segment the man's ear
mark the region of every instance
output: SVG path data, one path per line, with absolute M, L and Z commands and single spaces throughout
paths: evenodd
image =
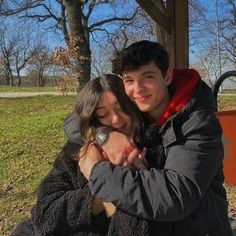
M 168 70 L 167 71 L 164 80 L 165 78 L 166 84 L 167 86 L 171 84 L 173 76 L 173 69 L 172 68 L 168 68 Z

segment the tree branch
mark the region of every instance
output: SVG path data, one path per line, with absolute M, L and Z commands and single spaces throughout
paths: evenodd
M 90 16 L 96 4 L 96 0 L 93 0 L 89 6 L 88 9 L 89 9 L 87 14 L 86 16 L 87 20 Z
M 114 17 L 98 22 L 93 24 L 88 27 L 89 31 L 94 31 L 93 29 L 95 28 L 111 22 L 114 21 L 129 21 L 133 20 L 135 16 L 137 13 L 137 8 L 136 10 L 132 16 L 128 18 L 124 17 Z

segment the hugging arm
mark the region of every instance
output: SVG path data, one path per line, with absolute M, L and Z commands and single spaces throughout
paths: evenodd
M 165 165 L 163 169 L 152 168 L 149 170 L 135 171 L 130 168 L 126 168 L 118 166 L 114 166 L 107 162 L 98 163 L 93 167 L 89 185 L 92 193 L 104 200 L 111 201 L 118 207 L 132 214 L 149 219 L 154 219 L 160 221 L 170 221 L 182 219 L 191 213 L 197 206 L 209 188 L 210 184 L 222 167 L 223 148 L 221 140 L 221 129 L 218 121 L 212 111 L 199 111 L 189 117 L 183 128 L 183 133 L 184 139 L 178 143 L 170 144 Z M 113 191 L 108 190 L 113 189 Z
M 42 182 L 39 188 L 37 202 L 32 211 L 32 221 L 35 232 L 41 235 L 59 235 L 62 231 L 65 235 L 68 232 L 73 232 L 74 229 L 83 231 L 92 226 L 96 217 L 93 216 L 92 211 L 93 197 L 87 184 L 87 181 L 81 172 L 77 170 L 77 164 L 74 158 L 79 149 L 79 146 L 68 142 L 60 154 L 55 161 L 52 169 L 50 172 Z

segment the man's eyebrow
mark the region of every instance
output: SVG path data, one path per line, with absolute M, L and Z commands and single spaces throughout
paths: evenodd
M 151 74 L 155 74 L 155 72 L 153 71 L 143 71 L 145 72 L 141 73 L 141 75 Z
M 148 70 L 149 71 L 145 71 L 141 73 L 141 77 L 142 76 L 149 74 L 155 74 L 156 72 Z M 132 77 L 133 76 L 126 75 L 124 74 L 122 78 L 124 79 L 122 80 L 127 79 L 128 79 Z

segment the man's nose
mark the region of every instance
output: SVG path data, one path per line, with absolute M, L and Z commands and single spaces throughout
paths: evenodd
M 135 86 L 135 92 L 142 92 L 145 88 L 144 82 L 142 81 L 136 81 Z

